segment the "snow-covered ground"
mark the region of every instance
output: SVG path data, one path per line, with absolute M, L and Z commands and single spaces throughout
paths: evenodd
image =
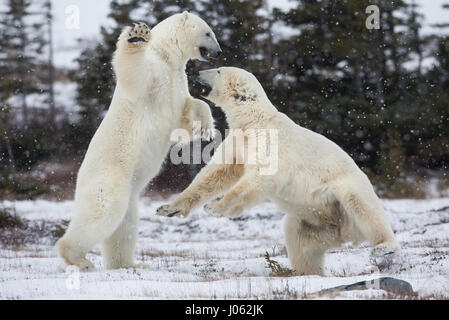
M 409 296 L 404 298 L 449 298 L 449 198 L 425 200 L 384 200 L 383 204 L 392 222 L 395 233 L 403 248 L 395 258 L 381 263 L 370 261 L 368 246 L 354 248 L 347 246 L 330 252 L 326 255 L 325 276 L 277 277 L 266 267 L 265 252 L 284 266 L 289 266 L 282 234 L 282 215 L 271 202 L 256 206 L 236 220 L 209 217 L 201 210 L 196 211 L 187 219 L 158 217 L 153 214 L 161 202 L 144 199 L 140 204 L 139 240 L 137 247 L 137 259 L 149 263 L 149 269 L 104 270 L 99 248 L 95 248 L 88 256 L 98 268 L 93 272 L 79 274 L 65 268 L 52 246 L 55 239 L 50 236 L 42 236 L 21 246 L 0 249 L 0 299 L 7 299 L 149 299 L 221 299 L 225 298 L 258 299 L 296 299 L 318 297 L 310 294 L 326 288 L 387 276 L 409 281 L 417 293 L 417 297 Z M 57 202 L 38 200 L 34 201 L 2 202 L 2 206 L 15 207 L 19 216 L 36 225 L 55 225 L 70 217 L 73 207 L 73 201 Z M 317 296 L 323 298 L 363 299 L 370 298 L 396 298 L 382 290 L 371 289 Z M 364 271 L 375 262 L 382 272 L 367 275 Z M 79 289 L 76 283 L 79 276 Z

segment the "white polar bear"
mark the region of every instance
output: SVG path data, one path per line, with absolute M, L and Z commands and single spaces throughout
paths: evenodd
M 399 250 L 399 246 L 395 239 L 391 228 L 380 203 L 367 176 L 360 170 L 350 156 L 334 143 L 323 136 L 297 125 L 284 114 L 277 111 L 268 98 L 259 82 L 252 74 L 237 68 L 224 67 L 200 72 L 200 81 L 208 87 L 205 97 L 223 108 L 231 128 L 252 129 L 272 129 L 278 132 L 277 141 L 268 141 L 266 147 L 258 145 L 265 154 L 271 143 L 277 142 L 278 152 L 278 169 L 273 175 L 261 175 L 264 165 L 259 157 L 252 164 L 248 161 L 239 164 L 237 159 L 245 159 L 243 155 L 255 151 L 248 148 L 249 142 L 232 147 L 233 135 L 229 135 L 220 146 L 207 166 L 203 168 L 191 184 L 172 204 L 163 206 L 157 210 L 157 215 L 176 215 L 187 216 L 192 209 L 224 192 L 223 198 L 218 198 L 205 206 L 207 212 L 216 216 L 237 217 L 246 209 L 268 199 L 274 201 L 282 212 L 287 214 L 284 228 L 287 251 L 292 266 L 299 275 L 312 274 L 322 274 L 324 253 L 327 249 L 337 247 L 346 242 L 358 243 L 367 240 L 374 246 L 372 255 L 385 255 Z M 227 164 L 216 158 L 223 156 L 221 148 L 234 151 L 234 164 Z
M 152 30 L 142 23 L 124 29 L 118 41 L 112 64 L 118 81 L 110 107 L 104 119 L 92 139 L 78 174 L 75 197 L 75 214 L 65 234 L 56 244 L 61 256 L 68 264 L 75 265 L 83 269 L 91 269 L 94 265 L 84 256 L 97 243 L 102 242 L 102 249 L 106 268 L 121 268 L 145 266 L 134 262 L 134 250 L 137 237 L 138 213 L 138 198 L 145 185 L 157 174 L 171 145 L 170 134 L 174 129 L 183 128 L 192 131 L 192 121 L 201 121 L 205 138 L 213 131 L 213 119 L 208 105 L 203 101 L 192 98 L 189 92 L 185 67 L 189 59 L 207 60 L 220 54 L 221 50 L 212 30 L 201 18 L 187 12 L 170 17 L 156 25 Z

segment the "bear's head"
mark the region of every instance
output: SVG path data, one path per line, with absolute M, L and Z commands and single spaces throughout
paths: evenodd
M 260 83 L 254 75 L 242 69 L 231 67 L 222 67 L 220 68 L 200 71 L 198 81 L 202 86 L 202 91 L 201 95 L 208 100 L 223 108 L 225 112 L 237 109 L 241 109 L 250 106 L 258 105 L 262 102 L 266 102 L 268 99 L 264 90 Z
M 219 57 L 221 55 L 222 51 L 214 33 L 207 23 L 199 17 L 186 11 L 182 14 L 183 26 L 184 30 L 187 34 L 186 38 L 190 44 L 191 54 L 189 55 L 191 59 L 196 59 L 206 61 Z
M 159 23 L 152 29 L 152 42 L 162 46 L 164 50 L 172 52 L 174 56 L 177 56 L 183 60 L 195 59 L 207 61 L 218 57 L 222 52 L 214 33 L 207 23 L 199 17 L 186 11 L 185 12 L 173 15 Z

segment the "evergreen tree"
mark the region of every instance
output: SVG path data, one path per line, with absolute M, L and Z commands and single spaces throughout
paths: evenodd
M 407 7 L 403 1 L 392 2 L 356 0 L 352 1 L 310 0 L 297 1 L 297 6 L 282 17 L 286 24 L 301 32 L 281 43 L 285 59 L 281 60 L 280 70 L 287 75 L 289 80 L 284 89 L 288 90 L 291 98 L 285 111 L 297 122 L 325 135 L 336 142 L 352 155 L 362 165 L 373 167 L 378 158 L 380 145 L 385 138 L 386 110 L 396 100 L 400 98 L 398 81 L 403 78 L 402 64 L 406 59 L 406 45 L 403 41 L 403 32 L 394 28 L 404 24 L 403 19 L 393 14 Z M 367 30 L 365 23 L 367 16 L 365 12 L 366 7 L 375 3 L 380 9 L 380 29 Z
M 404 131 L 407 131 L 407 145 L 417 164 L 433 169 L 442 168 L 446 173 L 449 165 L 449 110 L 448 106 L 449 96 L 449 37 L 446 32 L 449 28 L 449 23 L 445 23 L 434 25 L 442 30 L 441 35 L 433 37 L 432 42 L 432 52 L 428 55 L 436 58 L 432 68 L 425 75 L 414 95 L 409 98 L 414 101 L 414 105 L 420 105 L 421 107 L 414 107 L 420 112 L 415 112 L 409 117 L 418 120 L 420 125 L 412 125 L 410 123 L 404 123 Z M 443 10 L 449 10 L 449 3 L 442 5 Z
M 0 96 L 3 103 L 10 97 L 17 97 L 21 101 L 13 107 L 21 107 L 22 111 L 22 122 L 26 128 L 28 124 L 28 114 L 29 108 L 27 98 L 29 94 L 41 94 L 46 92 L 45 77 L 43 74 L 48 65 L 41 60 L 42 55 L 47 44 L 44 34 L 45 30 L 45 22 L 41 22 L 43 19 L 32 17 L 37 15 L 43 16 L 44 10 L 42 2 L 33 3 L 29 0 L 8 0 L 6 4 L 6 11 L 1 15 L 0 22 L 0 53 Z
M 409 15 L 407 20 L 407 24 L 409 27 L 409 42 L 410 46 L 409 49 L 416 55 L 418 59 L 417 74 L 418 78 L 420 78 L 422 74 L 422 65 L 424 57 L 424 48 L 428 39 L 429 38 L 424 38 L 420 35 L 420 31 L 422 27 L 421 22 L 423 18 L 423 14 L 419 14 L 417 10 L 418 6 L 414 0 L 413 0 L 409 6 L 409 11 L 410 9 Z
M 56 124 L 55 120 L 56 114 L 55 95 L 54 91 L 55 75 L 54 61 L 53 34 L 53 23 L 52 4 L 51 0 L 44 0 L 44 13 L 47 23 L 47 31 L 48 35 L 47 40 L 48 54 L 47 77 L 49 113 L 49 116 L 51 127 L 54 131 Z

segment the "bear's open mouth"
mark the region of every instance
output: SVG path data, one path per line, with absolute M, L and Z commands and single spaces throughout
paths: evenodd
M 221 53 L 221 51 L 219 51 L 215 52 L 214 50 L 210 50 L 205 47 L 201 47 L 199 48 L 201 56 L 201 57 L 207 61 L 208 61 L 212 59 L 216 59 Z

